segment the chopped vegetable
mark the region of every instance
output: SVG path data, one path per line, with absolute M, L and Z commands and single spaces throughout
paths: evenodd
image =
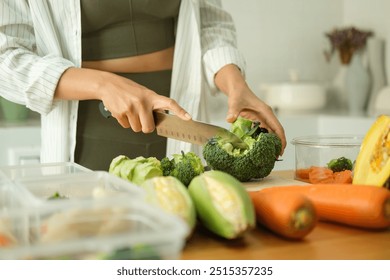
M 199 156 L 192 152 L 184 153 L 183 151 L 182 154 L 174 154 L 172 159 L 165 157 L 160 161 L 154 157 L 150 157 L 146 158 L 141 156 L 133 159 L 131 159 L 124 155 L 120 155 L 113 159 L 110 165 L 109 172 L 110 173 L 134 183 L 135 184 L 140 185 L 145 181 L 151 178 L 162 176 L 172 176 L 178 178 L 186 187 L 194 177 L 204 172 L 204 167 Z
M 258 123 L 239 117 L 232 125 L 230 130 L 240 138 L 243 142 L 237 143 L 228 137 L 220 136 L 216 136 L 210 139 L 203 149 L 203 156 L 209 167 L 215 170 L 219 170 L 227 173 L 233 176 L 240 181 L 248 181 L 252 179 L 261 178 L 268 176 L 274 167 L 276 161 L 281 151 L 281 141 L 274 133 L 267 133 L 265 129 L 260 128 Z
M 201 160 L 199 156 L 192 152 L 184 153 L 183 150 L 181 154 L 173 154 L 173 159 L 166 157 L 161 160 L 161 166 L 164 176 L 171 176 L 175 177 L 181 181 L 185 186 L 188 186 L 193 178 L 199 175 L 204 172 L 204 167 Z
M 99 256 L 100 259 L 109 260 L 160 260 L 161 258 L 153 247 L 148 245 L 138 245 L 136 246 L 119 249 L 111 253 Z
M 59 192 L 55 192 L 54 194 L 49 197 L 48 196 L 48 200 L 54 200 L 63 199 L 67 199 L 67 197 L 63 195 L 62 196 Z
M 7 219 L 0 219 L 0 249 L 1 251 L 1 247 L 9 247 L 15 245 L 17 242 L 17 240 L 13 234 L 11 230 L 11 224 L 9 220 Z
M 0 248 L 2 247 L 6 247 L 11 246 L 14 242 L 8 235 L 4 235 L 0 233 Z
M 139 185 L 146 180 L 154 177 L 163 175 L 160 161 L 154 157 L 150 157 L 146 158 L 141 156 L 133 159 L 131 159 L 123 155 L 120 155 L 115 158 L 112 161 L 109 168 L 109 173 L 110 173 L 134 183 L 134 184 Z
M 343 170 L 345 171 L 335 172 L 333 173 L 334 183 L 337 184 L 351 184 L 352 182 L 352 171 L 350 170 Z
M 290 239 L 301 239 L 308 235 L 315 227 L 317 220 L 317 215 L 313 203 L 304 195 L 297 193 L 289 193 L 281 191 L 279 193 L 276 188 L 271 192 L 257 191 L 249 193 L 255 208 L 257 222 L 277 234 Z
M 334 172 L 338 172 L 346 170 L 352 170 L 353 166 L 352 162 L 351 160 L 344 157 L 339 157 L 341 158 L 334 159 L 327 163 L 327 167 L 333 171 Z
M 313 166 L 306 169 L 297 169 L 295 173 L 296 179 L 307 182 L 313 184 L 352 184 L 352 170 L 346 170 L 337 172 L 333 172 L 330 168 L 324 167 Z
M 191 197 L 194 203 L 199 219 L 205 227 L 217 235 L 228 239 L 232 239 L 240 237 L 248 230 L 255 226 L 255 214 L 253 205 L 249 196 L 244 187 L 239 181 L 229 174 L 220 171 L 212 170 L 203 173 L 192 180 L 188 188 Z
M 273 192 L 291 194 L 301 194 L 307 196 L 313 203 L 320 220 L 334 222 L 357 227 L 376 229 L 384 229 L 390 227 L 390 191 L 383 188 L 374 188 L 369 185 L 337 184 L 318 184 L 316 185 L 309 185 L 279 186 L 263 189 L 264 192 Z
M 302 169 L 297 169 L 295 172 L 295 178 L 299 180 L 306 181 L 304 182 L 309 182 L 309 178 L 310 168 L 300 168 Z
M 309 182 L 313 184 L 317 184 L 322 183 L 324 184 L 329 183 L 334 183 L 333 172 L 331 169 L 324 167 L 311 166 L 309 173 Z

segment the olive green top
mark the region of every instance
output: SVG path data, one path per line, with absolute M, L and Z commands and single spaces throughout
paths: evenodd
M 100 60 L 140 55 L 165 49 L 173 46 L 175 39 L 175 25 L 179 11 L 180 4 L 181 0 L 85 0 L 81 0 L 82 47 L 82 60 Z

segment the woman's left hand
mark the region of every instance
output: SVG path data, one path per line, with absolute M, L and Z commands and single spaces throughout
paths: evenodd
M 225 93 L 228 97 L 228 109 L 226 121 L 230 123 L 234 122 L 237 118 L 239 116 L 256 121 L 260 121 L 260 126 L 265 128 L 271 132 L 275 133 L 281 139 L 282 145 L 281 155 L 282 155 L 287 144 L 285 133 L 283 127 L 274 113 L 271 107 L 254 94 L 245 81 L 239 69 L 235 65 L 231 64 L 222 68 L 217 74 L 215 78 L 215 82 L 219 89 Z

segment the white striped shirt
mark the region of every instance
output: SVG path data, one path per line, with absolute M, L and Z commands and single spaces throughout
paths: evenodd
M 73 161 L 76 142 L 76 132 L 78 101 L 52 100 L 58 82 L 63 72 L 70 67 L 81 67 L 81 17 L 79 0 L 0 0 L 0 95 L 9 100 L 25 105 L 32 110 L 41 114 L 41 162 L 56 162 Z M 225 65 L 232 63 L 245 70 L 245 60 L 236 48 L 235 31 L 231 16 L 221 8 L 220 0 L 182 0 L 179 15 L 176 39 L 170 96 L 174 99 L 196 119 L 207 121 L 207 113 L 204 109 L 205 95 L 217 93 L 213 78 L 216 72 Z M 167 156 L 189 150 L 200 152 L 192 145 L 179 141 L 168 140 Z

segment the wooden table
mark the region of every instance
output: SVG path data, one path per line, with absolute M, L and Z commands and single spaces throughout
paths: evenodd
M 365 230 L 336 224 L 320 222 L 312 232 L 302 241 L 291 241 L 278 236 L 264 228 L 259 226 L 247 233 L 240 240 L 225 240 L 214 235 L 200 226 L 196 230 L 192 237 L 188 240 L 181 257 L 184 260 L 195 260 L 218 259 L 222 260 L 237 259 L 256 259 L 279 260 L 297 259 L 298 260 L 338 260 L 342 259 L 355 260 L 359 259 L 368 260 L 390 260 L 390 229 L 382 231 Z M 292 180 L 292 171 L 277 171 L 270 175 L 279 176 L 287 180 Z

